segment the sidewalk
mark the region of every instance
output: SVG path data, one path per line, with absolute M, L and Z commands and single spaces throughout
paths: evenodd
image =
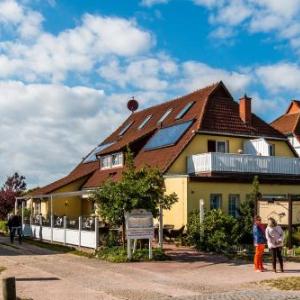
M 18 295 L 27 299 L 42 300 L 62 300 L 127 299 L 166 300 L 174 299 L 178 300 L 187 299 L 232 299 L 236 300 L 243 299 L 255 300 L 266 299 L 274 300 L 295 299 L 300 299 L 300 292 L 282 292 L 263 287 L 253 283 L 261 280 L 289 276 L 300 276 L 300 263 L 286 263 L 287 274 L 276 274 L 272 272 L 258 273 L 253 272 L 253 265 L 240 262 L 232 262 L 221 256 L 202 254 L 187 248 L 177 248 L 172 261 L 136 263 L 114 264 L 69 254 L 60 254 L 25 243 L 21 246 L 17 245 L 11 247 L 2 243 L 7 243 L 6 238 L 0 237 L 0 265 L 8 268 L 0 277 L 12 275 L 17 277 L 17 285 Z

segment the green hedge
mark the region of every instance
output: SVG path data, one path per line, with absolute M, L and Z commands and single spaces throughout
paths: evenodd
M 0 232 L 3 233 L 7 233 L 7 225 L 6 227 L 7 221 L 1 220 L 0 221 Z

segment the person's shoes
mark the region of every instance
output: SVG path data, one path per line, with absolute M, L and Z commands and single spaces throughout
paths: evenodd
M 276 269 L 273 269 L 273 272 L 276 273 L 277 273 Z
M 281 269 L 280 272 L 283 273 L 284 273 L 284 269 Z
M 254 271 L 256 272 L 263 272 L 263 271 L 258 269 L 256 270 Z

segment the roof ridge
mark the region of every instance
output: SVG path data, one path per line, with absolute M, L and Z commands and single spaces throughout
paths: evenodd
M 148 107 L 141 110 L 137 111 L 130 115 L 130 116 L 140 114 L 138 113 L 144 112 L 150 109 L 156 108 L 163 105 L 167 105 L 166 104 L 181 100 L 182 99 L 188 97 L 197 93 L 205 90 L 212 89 L 212 90 L 210 93 L 222 82 L 220 81 L 204 87 L 194 90 L 194 91 L 182 96 L 179 96 L 173 99 L 165 101 L 161 103 L 151 106 Z

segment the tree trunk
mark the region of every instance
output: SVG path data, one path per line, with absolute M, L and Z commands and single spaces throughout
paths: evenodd
M 125 222 L 123 219 L 122 226 L 122 239 L 123 249 L 125 249 L 125 240 L 126 240 L 125 236 L 126 234 L 125 233 L 126 229 Z

